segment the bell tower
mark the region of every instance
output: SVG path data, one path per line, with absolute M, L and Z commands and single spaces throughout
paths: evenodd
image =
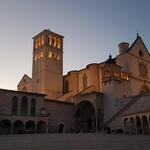
M 49 30 L 46 29 L 34 37 L 33 38 L 33 58 L 32 77 L 33 80 L 32 87 L 33 92 L 46 94 L 48 99 L 56 99 L 62 96 L 63 90 L 63 39 L 64 37 L 60 35 Z

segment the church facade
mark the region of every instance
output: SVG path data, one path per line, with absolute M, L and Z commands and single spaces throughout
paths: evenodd
M 0 96 L 1 113 L 0 118 L 0 130 L 1 134 L 31 133 L 82 132 L 99 132 L 104 131 L 111 132 L 119 132 L 129 134 L 150 134 L 150 94 L 149 90 L 150 86 L 150 54 L 141 37 L 137 34 L 136 40 L 130 45 L 126 42 L 119 43 L 119 54 L 114 58 L 110 55 L 106 61 L 99 63 L 88 64 L 86 67 L 80 70 L 74 70 L 69 72 L 63 76 L 63 36 L 48 30 L 44 30 L 33 38 L 33 53 L 32 74 L 32 78 L 25 74 L 22 78 L 17 87 L 18 91 L 0 89 Z

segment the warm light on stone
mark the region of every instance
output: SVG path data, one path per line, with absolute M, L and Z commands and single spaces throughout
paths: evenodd
M 48 55 L 49 58 L 52 58 L 52 52 L 49 52 Z
M 57 48 L 60 48 L 60 39 L 57 39 Z
M 41 51 L 40 56 L 42 59 L 43 57 L 43 53 Z

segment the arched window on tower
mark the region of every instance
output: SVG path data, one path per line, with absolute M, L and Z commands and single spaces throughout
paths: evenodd
M 12 114 L 15 115 L 17 114 L 17 111 L 18 99 L 15 95 L 12 100 Z
M 28 100 L 26 96 L 23 96 L 21 100 L 21 115 L 27 115 L 28 109 Z
M 58 37 L 57 42 L 57 48 L 60 48 L 60 39 Z
M 69 83 L 67 79 L 65 82 L 64 80 L 64 94 L 68 93 L 69 91 Z
M 52 45 L 52 37 L 53 36 L 49 35 L 48 40 L 48 44 L 51 45 Z
M 42 42 L 41 40 L 42 43 L 42 47 L 44 44 L 44 36 L 42 34 Z
M 85 73 L 83 76 L 83 89 L 86 89 L 87 87 L 87 75 Z
M 35 99 L 31 99 L 31 115 L 34 116 L 35 116 L 36 108 L 36 100 Z
M 56 42 L 56 37 L 53 37 L 52 40 L 52 44 L 55 48 L 56 47 L 57 41 Z
M 38 41 L 38 45 L 40 48 L 41 44 L 41 38 L 39 38 Z
M 35 40 L 35 48 L 38 48 L 38 42 L 39 41 Z

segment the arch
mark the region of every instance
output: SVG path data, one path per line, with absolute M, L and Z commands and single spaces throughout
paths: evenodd
M 42 45 L 44 45 L 44 35 L 42 35 L 41 40 L 42 38 L 41 42 L 42 40 Z
M 35 40 L 35 48 L 38 48 L 38 42 L 39 41 Z
M 34 121 L 33 121 L 29 120 L 31 121 L 27 121 L 25 125 L 25 132 L 28 133 L 32 134 L 35 133 L 35 125 Z
M 136 134 L 136 128 L 135 121 L 133 117 L 131 117 L 130 120 L 131 130 L 131 134 Z
M 46 133 L 46 123 L 43 121 L 39 121 L 37 124 L 37 133 Z
M 130 134 L 130 129 L 129 120 L 130 119 L 126 118 L 124 120 L 124 133 L 126 134 Z
M 76 132 L 92 132 L 96 131 L 96 124 L 95 111 L 94 107 L 92 103 L 88 101 L 84 101 L 80 102 L 76 107 L 75 118 L 75 128 Z
M 145 84 L 143 85 L 142 86 L 140 90 L 140 93 L 146 93 L 150 91 L 148 86 Z
M 12 114 L 15 115 L 17 114 L 17 111 L 18 107 L 17 109 L 18 103 L 18 99 L 15 95 L 12 100 Z
M 16 134 L 20 134 L 24 133 L 24 125 L 22 121 L 18 120 L 14 122 L 13 125 L 13 133 Z
M 11 124 L 10 120 L 5 119 L 1 121 L 0 124 L 0 134 L 11 134 Z
M 38 45 L 40 48 L 41 44 L 41 38 L 39 36 L 38 41 Z
M 136 116 L 135 120 L 136 118 L 136 122 L 137 134 L 142 134 L 142 127 L 141 123 L 140 118 L 139 116 Z
M 36 110 L 36 99 L 32 98 L 31 101 L 31 115 L 34 116 L 35 116 Z
M 87 76 L 84 72 L 83 79 L 83 89 L 86 89 L 87 87 Z
M 48 44 L 51 45 L 52 45 L 52 36 L 50 34 L 48 37 Z
M 59 37 L 57 40 L 57 48 L 60 48 L 61 44 Z
M 56 47 L 57 41 L 56 42 L 56 37 L 52 37 L 52 44 L 55 48 Z
M 61 123 L 59 125 L 59 133 L 64 133 L 64 125 L 65 124 Z
M 28 109 L 28 100 L 26 96 L 23 96 L 21 100 L 21 114 L 23 115 L 27 115 Z
M 149 134 L 150 132 L 148 120 L 146 116 L 142 116 L 142 120 L 143 130 L 143 134 Z

